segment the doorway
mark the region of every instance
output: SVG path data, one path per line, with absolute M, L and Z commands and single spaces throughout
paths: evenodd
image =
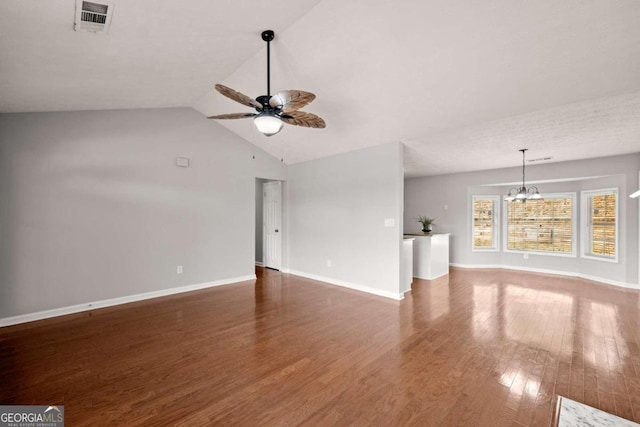
M 265 267 L 276 270 L 281 270 L 282 264 L 282 181 L 270 181 L 263 179 L 256 179 L 256 265 Z

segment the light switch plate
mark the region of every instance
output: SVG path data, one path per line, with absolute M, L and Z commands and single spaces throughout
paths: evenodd
M 189 167 L 190 159 L 188 158 L 181 157 L 177 157 L 176 160 L 176 166 L 183 167 Z
M 395 220 L 392 218 L 386 218 L 384 221 L 384 226 L 387 227 L 394 227 L 395 225 Z

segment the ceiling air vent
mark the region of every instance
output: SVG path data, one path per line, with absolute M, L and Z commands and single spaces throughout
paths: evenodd
M 75 30 L 99 33 L 107 33 L 109 28 L 114 4 L 105 2 L 87 1 L 77 0 L 76 5 Z
M 543 158 L 530 159 L 526 161 L 530 163 L 536 162 L 540 162 L 544 161 L 551 160 L 552 157 L 541 157 Z

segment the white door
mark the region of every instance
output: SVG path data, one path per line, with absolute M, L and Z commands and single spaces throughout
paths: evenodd
M 281 227 L 281 181 L 263 183 L 263 250 L 264 266 L 272 269 L 281 270 L 281 236 L 282 232 Z

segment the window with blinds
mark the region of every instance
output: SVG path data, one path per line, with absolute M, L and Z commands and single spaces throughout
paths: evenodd
M 506 247 L 508 251 L 520 251 L 569 256 L 575 256 L 575 239 L 574 235 L 575 227 L 575 193 L 568 194 L 554 194 L 544 195 L 544 200 L 529 200 L 523 203 L 519 202 L 505 202 L 507 235 L 506 236 Z
M 583 232 L 582 245 L 582 255 L 585 257 L 594 257 L 598 259 L 603 259 L 617 261 L 618 223 L 618 189 L 606 189 L 604 190 L 586 191 L 581 193 L 582 203 Z
M 472 227 L 473 243 L 472 250 L 477 251 L 496 251 L 499 249 L 498 244 L 499 240 L 498 235 L 498 210 L 499 196 L 473 196 L 472 223 Z

